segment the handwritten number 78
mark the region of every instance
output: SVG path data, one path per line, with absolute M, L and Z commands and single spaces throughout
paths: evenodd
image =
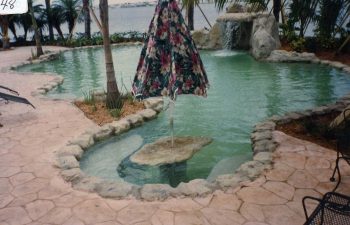
M 13 9 L 14 7 L 14 3 L 17 1 L 15 0 L 1 0 L 1 2 L 0 6 L 4 7 L 3 8 L 4 11 L 6 8 L 6 7 L 10 7 L 10 9 Z

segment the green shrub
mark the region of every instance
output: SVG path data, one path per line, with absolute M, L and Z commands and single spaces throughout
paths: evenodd
M 318 48 L 317 42 L 316 38 L 312 37 L 309 37 L 305 38 L 305 50 L 308 52 L 316 52 L 316 51 Z
M 295 40 L 294 40 L 290 43 L 291 47 L 294 51 L 301 52 L 305 50 L 305 44 L 306 42 L 304 38 L 299 38 Z
M 287 40 L 287 42 L 291 42 L 297 40 L 298 38 L 298 37 L 295 32 L 295 30 L 291 23 L 287 23 L 285 24 L 281 24 L 280 27 L 282 31 L 283 39 Z
M 330 38 L 318 36 L 318 40 L 319 44 L 322 49 L 333 49 L 337 48 L 337 40 L 334 38 Z

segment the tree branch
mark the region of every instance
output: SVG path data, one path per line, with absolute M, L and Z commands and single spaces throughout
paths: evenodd
M 102 35 L 103 31 L 102 26 L 97 17 L 96 16 L 95 12 L 94 11 L 90 5 L 89 8 L 89 9 L 92 16 L 99 29 Z

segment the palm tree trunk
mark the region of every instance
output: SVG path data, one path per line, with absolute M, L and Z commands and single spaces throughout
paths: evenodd
M 300 23 L 300 28 L 299 37 L 303 38 L 304 36 L 305 24 L 303 20 L 301 20 Z
M 281 9 L 281 0 L 273 0 L 273 13 L 277 22 L 279 22 L 279 16 Z
M 286 24 L 286 16 L 285 9 L 283 6 L 281 9 L 281 14 L 282 24 Z
M 60 27 L 61 26 L 54 26 L 56 30 L 61 38 L 62 39 L 64 40 L 64 36 L 62 31 Z
M 33 26 L 35 38 L 36 44 L 37 52 L 36 56 L 38 57 L 44 54 L 43 51 L 41 42 L 40 35 L 36 20 L 34 16 L 34 14 L 33 9 L 31 4 L 29 4 L 29 9 Z
M 112 56 L 109 35 L 109 28 L 108 5 L 108 0 L 100 0 L 99 6 L 100 10 L 100 17 L 102 28 L 102 33 L 104 46 L 105 60 L 107 80 L 107 97 L 106 102 L 107 108 L 111 109 L 116 108 L 121 108 L 122 105 L 121 102 L 120 94 L 116 81 L 114 68 Z
M 2 37 L 3 35 L 2 42 L 2 48 L 5 49 L 9 49 L 10 47 L 10 40 L 8 36 L 8 32 L 9 26 L 8 16 L 6 15 L 2 15 L 4 16 L 0 16 L 0 21 L 2 32 Z
M 28 29 L 25 29 L 24 27 L 24 40 L 26 43 L 27 39 Z
M 85 29 L 85 35 L 89 40 L 91 37 L 91 21 L 89 9 L 89 0 L 83 0 L 84 15 Z
M 45 0 L 46 9 L 47 19 L 49 30 L 49 38 L 51 41 L 54 40 L 53 25 L 52 26 L 51 11 L 50 0 Z
M 189 30 L 194 30 L 194 3 L 193 1 L 189 1 L 189 2 L 186 9 L 186 13 L 187 23 Z

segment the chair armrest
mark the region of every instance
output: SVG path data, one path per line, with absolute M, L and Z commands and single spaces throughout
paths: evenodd
M 346 117 L 346 112 L 350 110 L 350 108 L 348 108 L 343 111 L 343 116 L 345 121 L 350 121 L 349 117 Z
M 322 200 L 322 199 L 317 198 L 310 196 L 305 196 L 302 200 L 303 207 L 306 218 L 307 221 L 309 217 L 306 209 L 306 200 L 309 199 L 317 201 L 321 204 Z

